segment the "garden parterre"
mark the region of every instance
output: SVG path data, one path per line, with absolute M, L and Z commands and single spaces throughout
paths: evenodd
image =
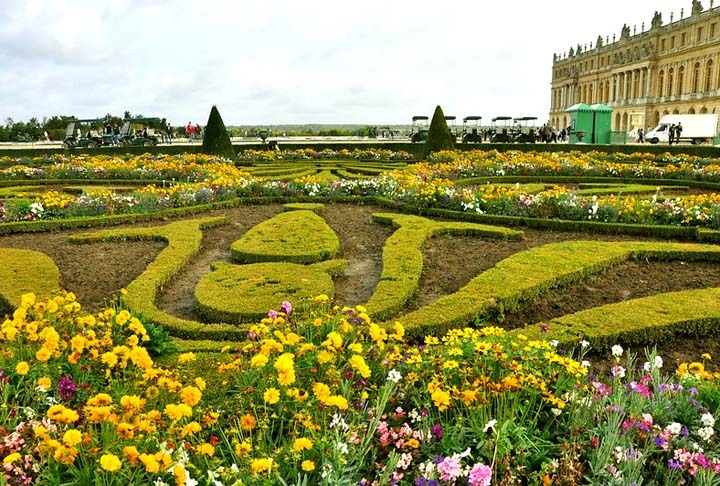
M 387 330 L 372 322 L 363 308 L 328 307 L 321 295 L 306 309 L 294 309 L 288 301 L 249 331 L 247 344 L 214 357 L 217 374 L 197 375 L 196 355 L 182 354 L 167 369 L 159 366 L 143 347 L 148 334 L 141 320 L 122 308 L 109 308 L 94 316 L 85 315 L 71 294 L 61 294 L 43 302 L 28 294 L 2 327 L 2 390 L 7 407 L 3 409 L 3 469 L 9 484 L 56 484 L 67 482 L 98 484 L 473 484 L 581 484 L 588 481 L 605 484 L 679 484 L 683 481 L 709 484 L 720 470 L 714 422 L 719 402 L 708 355 L 703 363 L 685 363 L 673 375 L 661 375 L 663 360 L 650 352 L 643 363 L 614 347 L 615 366 L 609 379 L 588 376 L 581 346 L 574 360 L 551 343 L 532 340 L 494 328 L 457 330 L 420 342 L 408 342 L 400 325 Z M 418 187 L 432 177 L 397 175 L 402 195 L 419 194 L 418 202 L 434 205 L 437 191 L 452 186 L 441 175 L 431 191 Z M 268 191 L 293 188 L 291 183 Z

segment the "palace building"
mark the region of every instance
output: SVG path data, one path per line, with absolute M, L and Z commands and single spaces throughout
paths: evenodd
M 713 0 L 709 0 L 709 7 L 705 9 L 699 0 L 692 0 L 688 13 L 681 9 L 678 16 L 670 13 L 667 23 L 660 12 L 656 12 L 647 26 L 644 21 L 639 28 L 624 25 L 617 39 L 613 33 L 612 39 L 599 36 L 594 45 L 578 45 L 562 55 L 554 54 L 552 71 L 550 123 L 559 129 L 569 125 L 570 119 L 567 109 L 579 103 L 604 104 L 612 109 L 611 131 L 634 134 L 638 128 L 651 129 L 656 126 L 661 116 L 667 114 L 720 113 L 720 7 L 713 7 Z

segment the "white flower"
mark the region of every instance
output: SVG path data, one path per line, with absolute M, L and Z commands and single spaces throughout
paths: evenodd
M 591 362 L 587 360 L 583 360 L 581 363 L 581 365 L 585 368 L 590 368 L 591 364 Z
M 614 345 L 613 347 L 612 345 L 611 352 L 613 357 L 618 357 L 622 356 L 624 350 L 623 350 L 622 346 L 618 345 Z
M 713 434 L 714 436 L 714 429 L 711 427 L 703 427 L 698 430 L 698 434 L 702 439 L 706 441 L 710 439 Z
M 672 434 L 673 435 L 677 435 L 681 432 L 682 428 L 682 425 L 676 422 L 673 422 L 666 426 L 666 430 Z
M 557 347 L 559 343 L 559 341 L 557 340 L 552 340 L 548 343 L 553 347 Z
M 649 371 L 652 369 L 657 369 L 662 368 L 663 364 L 663 359 L 659 356 L 655 356 L 652 364 L 648 362 L 645 362 L 643 368 L 645 371 Z
M 587 340 L 583 339 L 580 343 L 581 347 L 584 348 L 588 347 L 590 344 Z
M 349 450 L 349 449 L 347 444 L 342 442 L 338 442 L 337 447 L 338 450 L 341 454 L 346 455 L 348 454 Z
M 715 421 L 714 416 L 710 413 L 706 413 L 701 416 L 701 422 L 704 426 L 709 427 L 713 427 L 715 423 Z
M 551 407 L 551 411 L 554 416 L 558 416 L 561 415 L 562 411 L 561 409 L 553 407 L 552 409 Z
M 397 383 L 402 379 L 402 375 L 395 369 L 391 369 L 388 373 L 387 380 L 392 382 Z
M 483 432 L 488 432 L 488 430 L 493 429 L 494 432 L 494 428 L 497 423 L 497 420 L 495 419 L 491 419 L 484 427 Z
M 624 367 L 617 365 L 616 365 L 611 368 L 611 372 L 613 376 L 614 377 L 619 378 L 623 378 L 625 377 L 625 373 L 626 371 Z

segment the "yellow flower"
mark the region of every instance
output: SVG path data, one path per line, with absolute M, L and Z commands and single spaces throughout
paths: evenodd
M 79 416 L 77 412 L 60 404 L 50 406 L 47 412 L 47 416 L 50 420 L 62 423 L 71 423 L 75 422 L 79 420 Z
M 191 407 L 185 404 L 167 404 L 164 410 L 165 415 L 173 421 L 178 420 L 184 417 L 189 417 L 192 415 L 192 411 Z
M 252 446 L 249 441 L 244 441 L 242 442 L 237 444 L 234 449 L 235 453 L 238 457 L 243 457 L 250 453 L 252 450 Z
M 240 419 L 240 425 L 241 429 L 248 431 L 252 430 L 256 427 L 257 423 L 255 418 L 252 414 L 246 413 Z
M 22 457 L 20 453 L 15 452 L 10 454 L 3 459 L 3 464 L 11 464 L 21 459 L 21 457 Z
M 301 469 L 304 471 L 309 472 L 314 470 L 315 469 L 315 465 L 313 461 L 308 460 L 304 460 L 301 464 Z
M 159 471 L 160 465 L 157 459 L 152 455 L 147 454 L 143 453 L 144 454 L 140 454 L 139 459 L 143 464 L 145 466 L 146 472 L 153 473 L 158 473 Z
M 198 432 L 202 430 L 202 429 L 201 425 L 197 422 L 193 421 L 185 425 L 182 429 L 181 434 L 183 438 L 189 435 L 191 436 Z
M 310 439 L 304 438 L 298 438 L 294 440 L 293 449 L 294 451 L 299 453 L 305 450 L 309 450 L 313 448 L 313 443 Z
M 179 364 L 183 364 L 195 361 L 196 357 L 195 353 L 191 352 L 179 354 L 178 361 Z
M 334 395 L 329 397 L 328 397 L 325 403 L 328 406 L 335 406 L 341 410 L 346 410 L 348 407 L 348 403 L 346 398 L 338 395 Z
M 101 359 L 102 363 L 107 364 L 108 368 L 112 368 L 113 367 L 117 364 L 118 360 L 118 359 L 117 355 L 112 352 L 107 352 L 102 354 Z
M 704 353 L 700 356 L 704 359 L 710 360 L 712 359 L 711 354 L 707 353 Z
M 261 458 L 259 459 L 254 459 L 251 463 L 251 469 L 252 473 L 256 475 L 265 472 L 269 472 L 272 467 L 272 458 Z
M 140 455 L 139 451 L 138 451 L 136 446 L 124 446 L 123 449 L 123 454 L 128 460 L 132 466 L 136 466 L 135 465 Z
M 62 439 L 64 444 L 70 447 L 80 444 L 82 441 L 82 435 L 80 431 L 76 429 L 68 429 L 64 434 Z
M 198 446 L 197 449 L 198 454 L 202 455 L 213 456 L 215 451 L 215 449 L 213 445 L 209 443 L 203 443 Z
M 186 471 L 184 467 L 180 464 L 175 464 L 172 471 L 176 482 L 176 486 L 183 486 L 186 481 Z
M 272 387 L 267 389 L 264 393 L 263 397 L 265 402 L 271 405 L 277 403 L 280 398 L 280 394 L 279 392 L 276 388 Z
M 260 368 L 264 366 L 268 361 L 268 357 L 264 354 L 260 353 L 252 357 L 250 363 L 250 366 Z
M 20 361 L 16 366 L 16 373 L 21 376 L 22 376 L 26 375 L 29 371 L 30 367 L 28 363 L 24 361 Z
M 121 460 L 113 454 L 109 453 L 110 454 L 104 454 L 100 459 L 100 465 L 102 469 L 109 472 L 113 472 L 119 470 L 122 466 Z
M 200 402 L 202 396 L 202 392 L 197 388 L 193 386 L 189 386 L 182 389 L 180 393 L 181 398 L 184 404 L 189 406 L 193 406 Z

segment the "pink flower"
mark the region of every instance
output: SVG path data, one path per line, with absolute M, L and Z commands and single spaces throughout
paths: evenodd
M 488 486 L 491 484 L 491 480 L 492 472 L 490 467 L 481 463 L 476 463 L 472 468 L 468 476 L 468 484 L 471 486 Z
M 445 481 L 454 481 L 461 475 L 461 470 L 459 460 L 453 457 L 448 457 L 438 464 L 437 468 L 441 479 Z

